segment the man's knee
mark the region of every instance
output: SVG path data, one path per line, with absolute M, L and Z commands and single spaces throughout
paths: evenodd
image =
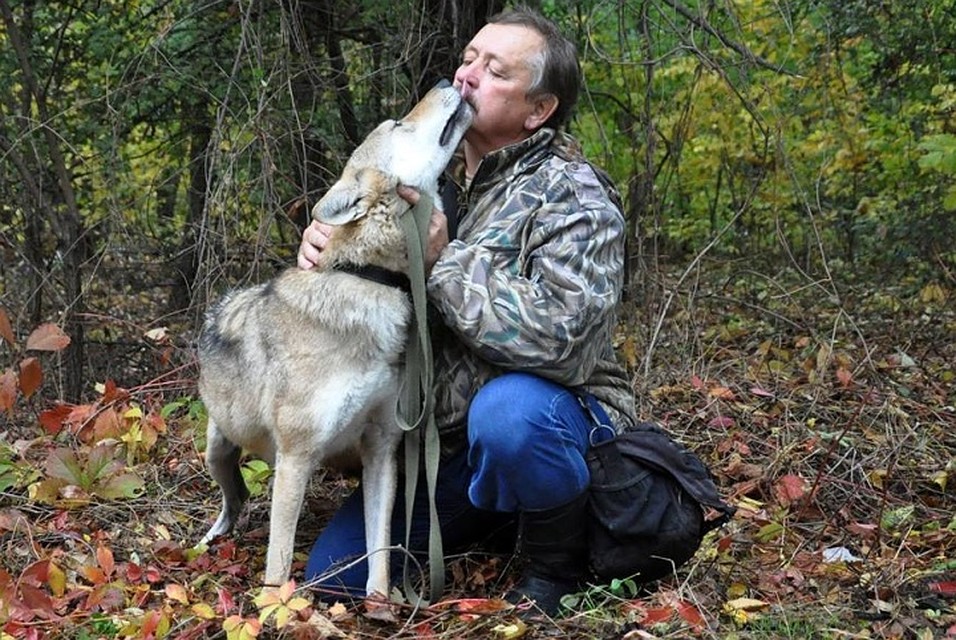
M 468 427 L 469 439 L 472 445 L 480 443 L 483 448 L 499 451 L 504 455 L 511 451 L 520 451 L 525 441 L 530 438 L 535 424 L 540 424 L 544 415 L 548 412 L 551 394 L 543 392 L 550 383 L 534 375 L 520 372 L 510 372 L 495 378 L 481 388 L 471 402 L 468 417 Z

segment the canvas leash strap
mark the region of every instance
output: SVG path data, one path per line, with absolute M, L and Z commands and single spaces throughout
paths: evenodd
M 425 258 L 424 253 L 433 205 L 431 196 L 422 194 L 418 203 L 401 220 L 406 239 L 415 327 L 410 332 L 406 351 L 404 388 L 399 398 L 398 421 L 405 433 L 405 498 L 406 550 L 410 552 L 411 531 L 420 465 L 424 465 L 429 506 L 429 597 L 424 599 L 412 584 L 407 554 L 404 564 L 403 573 L 404 591 L 409 603 L 417 607 L 423 607 L 439 599 L 444 588 L 444 567 L 442 541 L 435 497 L 440 452 L 438 432 L 434 416 L 433 383 L 434 376 L 432 348 L 427 325 L 427 311 L 425 285 Z

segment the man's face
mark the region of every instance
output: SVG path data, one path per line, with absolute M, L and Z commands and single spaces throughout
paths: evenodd
M 474 120 L 464 139 L 483 154 L 524 139 L 548 118 L 542 116 L 547 109 L 539 99 L 528 100 L 527 94 L 533 80 L 532 61 L 540 57 L 544 44 L 543 37 L 535 30 L 518 25 L 488 24 L 478 32 L 464 50 L 461 64 L 454 75 L 454 86 L 460 90 L 461 94 L 477 111 Z

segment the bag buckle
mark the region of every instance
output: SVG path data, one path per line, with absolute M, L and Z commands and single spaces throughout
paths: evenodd
M 608 424 L 599 423 L 589 431 L 589 442 L 591 447 L 614 439 L 617 434 L 616 430 Z

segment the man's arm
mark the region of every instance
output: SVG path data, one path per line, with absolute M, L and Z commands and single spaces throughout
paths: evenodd
M 507 369 L 531 371 L 571 386 L 587 381 L 597 361 L 607 356 L 609 321 L 620 296 L 623 281 L 624 227 L 623 214 L 607 197 L 591 169 L 562 177 L 549 187 L 549 201 L 527 215 L 535 216 L 528 235 L 510 252 L 501 250 L 500 238 L 485 237 L 472 244 L 453 240 L 439 259 L 429 279 L 429 297 L 445 321 L 468 347 L 493 363 Z M 521 271 L 516 274 L 515 259 Z

